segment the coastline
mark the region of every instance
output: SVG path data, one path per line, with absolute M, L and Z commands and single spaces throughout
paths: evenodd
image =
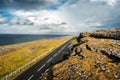
M 0 58 L 0 62 L 3 62 L 1 63 L 0 64 L 0 71 L 1 71 L 0 75 L 3 75 L 1 76 L 0 77 L 1 78 L 7 75 L 16 70 L 20 67 L 24 65 L 28 62 L 34 59 L 38 56 L 43 54 L 44 53 L 48 51 L 54 47 L 58 46 L 60 44 L 64 43 L 64 41 L 66 41 L 72 38 L 74 36 L 67 36 L 65 37 L 60 37 L 52 39 L 45 40 L 47 39 L 42 40 L 38 40 L 30 42 L 24 43 L 20 44 L 22 43 L 12 45 L 4 46 L 2 46 L 0 50 L 1 50 Z M 3 52 L 2 50 L 3 47 Z
M 9 45 L 22 43 L 34 41 L 38 40 L 51 39 L 56 38 L 59 37 L 57 38 L 67 36 L 67 35 L 46 35 L 32 34 L 0 34 L 0 46 Z M 70 35 L 68 35 L 68 36 L 69 36 Z

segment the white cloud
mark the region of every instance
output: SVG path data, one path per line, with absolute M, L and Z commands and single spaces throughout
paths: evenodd
M 10 24 L 11 22 L 11 26 L 16 26 L 18 30 L 20 30 L 20 31 L 18 31 L 16 32 L 21 32 L 21 29 L 21 27 L 24 28 L 23 33 L 25 29 L 26 31 L 26 28 L 32 28 L 28 30 L 31 31 L 32 35 L 33 33 L 44 34 L 42 33 L 46 34 L 49 33 L 53 34 L 51 33 L 56 34 L 64 34 L 66 32 L 71 31 L 69 30 L 70 26 L 69 28 L 67 24 L 62 18 L 61 20 L 61 16 L 58 15 L 58 12 L 54 11 L 43 10 L 37 11 L 31 12 L 33 11 L 26 11 L 20 10 L 22 11 L 17 11 L 12 13 L 11 11 L 11 14 L 14 14 L 16 17 L 12 19 L 11 18 Z M 24 23 L 29 22 L 34 23 L 32 24 L 34 25 L 30 26 L 27 24 Z M 24 24 L 26 25 L 23 25 Z
M 100 26 L 104 25 L 104 22 L 115 19 L 116 15 L 119 17 L 119 7 L 116 7 L 117 3 L 117 0 L 79 0 L 73 1 L 75 0 L 69 0 L 67 3 L 61 6 L 56 10 L 41 9 L 39 10 L 17 10 L 13 12 L 10 13 L 13 15 L 15 15 L 15 17 L 10 21 L 11 25 L 12 26 L 7 29 L 10 29 L 9 32 L 20 33 L 27 33 L 36 34 L 34 33 L 42 34 L 46 34 L 50 33 L 53 34 L 75 33 L 79 33 L 83 31 L 90 30 L 88 31 L 93 30 L 94 26 Z M 55 0 L 50 0 L 53 1 L 57 1 Z M 56 3 L 58 2 L 54 2 L 52 3 Z M 66 24 L 61 24 L 64 23 Z M 28 25 L 31 24 L 33 25 Z
M 1 3 L 0 8 L 4 8 L 8 7 L 13 8 L 21 8 L 27 10 L 35 9 L 39 9 L 48 8 L 48 7 L 53 5 L 57 5 L 61 4 L 59 0 L 5 0 L 7 1 L 1 0 L 0 5 Z
M 116 4 L 117 0 L 91 0 L 91 2 L 104 2 L 108 5 L 110 6 L 114 6 Z
M 23 17 L 22 18 L 20 17 L 15 17 L 13 18 L 9 21 L 10 26 L 11 25 L 21 25 L 19 26 L 24 25 L 33 25 L 33 23 L 29 20 Z
M 0 16 L 0 24 L 5 24 L 7 21 L 8 20 L 4 17 Z
M 18 20 L 18 18 L 12 18 L 10 22 L 10 24 L 15 24 L 13 25 L 17 24 Z
M 116 4 L 116 0 L 107 0 L 108 4 L 108 5 L 112 6 Z

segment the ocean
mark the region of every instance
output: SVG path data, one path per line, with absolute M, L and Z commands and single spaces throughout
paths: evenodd
M 49 39 L 58 37 L 67 36 L 65 35 L 40 35 L 36 34 L 38 35 L 32 34 L 0 34 L 0 46 L 12 44 L 20 43 L 32 41 L 37 40 L 45 39 Z

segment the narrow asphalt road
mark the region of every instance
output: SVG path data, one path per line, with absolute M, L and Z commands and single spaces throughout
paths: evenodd
M 66 51 L 67 51 L 72 42 L 75 38 L 74 38 L 70 40 L 58 48 L 48 56 L 42 60 L 38 62 L 34 65 L 21 74 L 17 77 L 16 76 L 15 80 L 39 80 L 41 73 L 42 73 L 48 68 L 54 64 L 62 60 Z

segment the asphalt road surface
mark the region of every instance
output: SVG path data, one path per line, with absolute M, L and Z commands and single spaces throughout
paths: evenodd
M 70 40 L 58 48 L 45 58 L 42 60 L 38 62 L 34 65 L 21 74 L 17 77 L 16 76 L 15 80 L 39 80 L 41 73 L 42 73 L 48 68 L 58 62 L 62 60 L 66 51 L 67 51 L 72 42 L 75 38 L 74 38 Z

